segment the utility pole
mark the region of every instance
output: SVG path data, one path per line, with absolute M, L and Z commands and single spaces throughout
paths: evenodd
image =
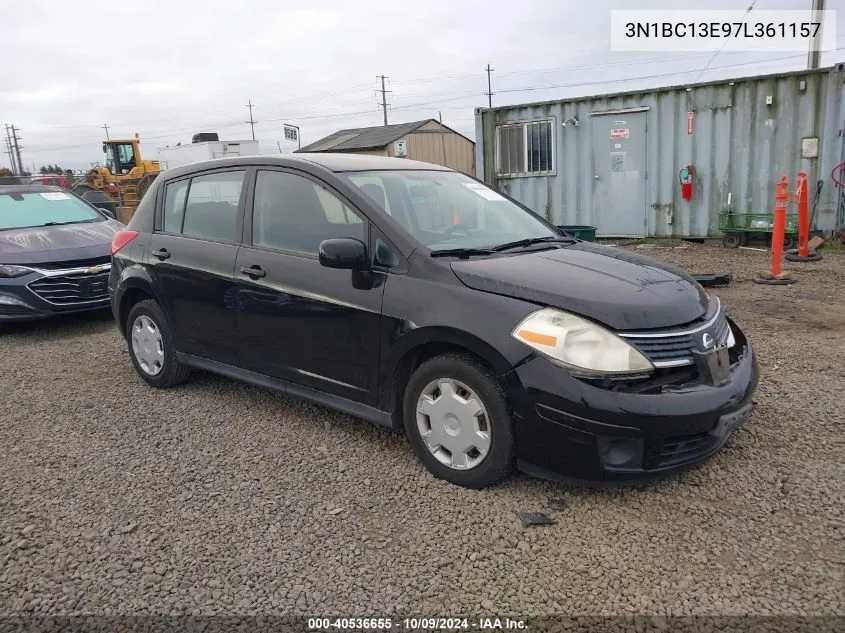
M 384 125 L 387 126 L 388 124 L 387 112 L 387 108 L 389 104 L 386 101 L 386 94 L 392 91 L 385 90 L 385 81 L 388 77 L 381 75 L 376 77 L 381 80 L 381 90 L 377 90 L 382 94 L 382 99 L 381 106 L 383 110 L 384 120 Z
M 5 141 L 13 175 L 18 175 L 19 171 L 16 163 L 10 131 L 10 126 L 7 124 L 5 124 L 6 137 Z
M 488 82 L 488 89 L 487 93 L 488 99 L 488 107 L 492 108 L 492 94 L 493 96 L 491 85 L 491 74 L 494 70 L 488 62 L 486 69 Z
M 12 140 L 13 140 L 15 152 L 17 158 L 17 162 L 19 169 L 19 175 L 24 175 L 24 169 L 23 164 L 20 153 L 21 147 L 19 143 L 20 139 L 17 134 L 20 130 L 14 126 L 14 123 L 11 127 Z
M 280 143 L 277 139 L 277 146 L 280 154 L 282 153 L 282 149 L 281 148 Z
M 105 124 L 102 126 L 105 131 L 106 137 L 107 140 L 111 140 L 110 139 L 108 131 L 109 127 L 107 124 Z
M 822 31 L 823 27 L 820 25 L 810 43 L 810 49 L 808 55 L 808 70 L 818 69 L 820 65 L 822 38 Z M 825 6 L 824 0 L 813 0 L 812 7 L 811 22 L 823 23 L 823 13 Z
M 248 107 L 250 115 L 249 121 L 245 122 L 250 124 L 252 136 L 252 140 L 255 140 L 254 126 L 257 121 L 254 121 L 252 111 L 253 107 L 254 107 L 250 100 L 246 107 Z

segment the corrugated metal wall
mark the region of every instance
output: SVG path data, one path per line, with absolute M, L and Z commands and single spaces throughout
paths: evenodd
M 474 157 L 474 145 L 472 141 L 444 127 L 441 135 L 441 126 L 436 122 L 430 122 L 406 136 L 408 158 L 445 166 L 468 174 L 472 173 Z
M 474 174 L 475 147 L 472 141 L 461 135 L 443 126 L 442 136 L 440 123 L 432 121 L 403 137 L 406 142 L 407 159 L 411 159 L 445 166 L 469 174 Z M 395 142 L 388 145 L 386 155 L 395 157 Z
M 842 66 L 810 72 L 783 74 L 682 87 L 476 111 L 476 161 L 479 177 L 504 191 L 557 224 L 594 224 L 593 194 L 596 181 L 593 167 L 594 147 L 592 124 L 595 114 L 619 110 L 647 108 L 647 145 L 646 204 L 647 234 L 653 236 L 701 237 L 718 235 L 718 213 L 726 206 L 729 192 L 737 212 L 770 213 L 774 203 L 774 182 L 783 172 L 790 178 L 790 190 L 794 189 L 797 172 L 804 171 L 809 177 L 811 205 L 816 180 L 825 180 L 817 212 L 816 226 L 820 229 L 833 228 L 838 194 L 829 176 L 833 167 L 845 158 L 840 130 L 845 128 L 845 100 L 842 95 L 845 73 Z M 500 123 L 537 120 L 550 117 L 555 120 L 555 175 L 496 178 L 495 173 L 495 126 Z M 681 200 L 678 172 L 686 164 L 693 164 L 696 176 L 693 200 Z M 802 158 L 803 137 L 818 137 L 818 158 Z M 690 102 L 695 113 L 694 135 L 687 134 L 687 113 Z M 599 234 L 613 236 L 612 226 L 599 226 Z M 576 116 L 580 125 L 561 125 Z M 766 96 L 771 95 L 774 103 L 766 105 Z

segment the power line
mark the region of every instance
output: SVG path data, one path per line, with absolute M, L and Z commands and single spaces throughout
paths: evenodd
M 592 80 L 572 83 L 500 89 L 497 93 L 511 93 L 528 92 L 593 85 L 617 84 L 633 81 L 688 75 L 700 71 L 692 70 L 690 71 L 676 71 L 617 79 L 596 81 Z M 265 122 L 276 122 L 288 120 L 329 120 L 340 117 L 351 117 L 374 114 L 374 110 L 360 110 L 362 111 L 341 112 L 300 116 L 287 116 L 280 118 L 265 119 Z M 449 102 L 484 94 L 480 92 L 450 93 L 431 93 L 435 94 L 457 94 L 453 98 L 433 100 L 397 106 L 390 109 L 395 110 L 413 111 L 425 106 Z M 807 54 L 793 54 L 793 55 L 777 57 L 762 61 L 758 60 L 712 67 L 711 71 L 754 65 L 759 65 L 791 59 L 802 58 Z M 142 142 L 146 141 L 172 138 L 181 132 L 196 131 L 197 125 L 187 128 L 157 131 L 157 135 L 144 135 Z M 68 149 L 74 149 L 92 146 L 92 142 L 58 147 L 29 147 L 30 152 L 56 151 Z M 208 124 L 209 127 L 225 128 L 240 125 L 238 121 Z M 463 106 L 457 106 L 453 109 L 461 109 Z M 440 107 L 446 111 L 450 107 Z
M 255 139 L 254 125 L 257 122 L 253 120 L 253 116 L 252 111 L 254 107 L 250 100 L 247 106 L 245 106 L 249 108 L 249 121 L 246 123 L 249 123 L 251 128 L 252 138 L 253 142 Z
M 586 85 L 599 85 L 631 81 L 687 75 L 698 72 L 694 70 L 689 71 L 678 71 L 619 79 L 605 80 L 591 80 L 578 83 L 549 85 L 545 86 L 505 89 L 498 92 L 522 92 L 563 88 L 576 87 Z M 713 67 L 712 70 L 717 70 L 744 66 L 761 64 L 761 61 L 754 61 Z M 769 59 L 765 63 L 793 59 L 797 57 L 804 57 L 804 53 L 797 55 L 792 55 Z M 701 74 L 700 72 L 697 78 L 692 83 L 696 83 Z
M 709 56 L 710 52 L 706 53 L 657 57 L 640 58 L 635 60 L 624 60 L 582 65 L 575 65 L 550 68 L 526 69 L 497 73 L 497 77 L 501 78 L 534 74 L 545 74 L 563 71 L 583 71 L 599 68 L 603 69 L 621 67 L 638 66 L 644 64 L 652 65 L 659 62 L 684 60 Z M 352 95 L 359 88 L 365 88 L 371 84 L 361 84 L 338 91 L 306 94 L 276 102 L 272 105 L 285 104 L 347 94 Z M 422 78 L 391 82 L 400 85 L 420 84 L 447 81 L 469 79 L 482 80 L 483 74 L 471 74 Z M 39 128 L 60 129 L 89 128 L 102 128 L 102 124 L 80 124 L 76 125 L 50 125 L 38 126 Z M 124 125 L 136 126 L 166 122 L 170 123 L 174 122 L 172 117 L 167 119 L 145 120 L 138 120 Z M 208 114 L 223 114 L 232 113 L 237 110 L 227 109 L 205 113 Z M 757 60 L 748 64 L 763 64 L 771 60 Z M 436 96 L 440 94 L 455 94 L 453 93 L 429 93 L 424 96 Z M 746 55 L 742 52 L 732 52 L 725 55 Z M 169 130 L 153 131 L 145 134 L 164 132 Z M 838 43 L 843 40 L 841 36 L 836 39 Z M 353 103 L 365 103 L 368 101 L 357 101 Z M 331 105 L 340 105 L 337 101 Z M 354 102 L 346 102 L 347 106 Z M 111 125 L 123 125 L 123 123 Z
M 696 78 L 692 83 L 696 83 L 699 79 L 709 67 L 710 65 L 721 52 L 730 40 L 730 37 L 725 39 L 719 49 L 712 56 L 704 67 L 696 77 Z M 748 15 L 754 7 L 758 0 L 753 0 L 751 4 L 747 9 L 745 13 L 740 21 L 740 24 L 743 23 Z
M 393 92 L 385 90 L 385 81 L 388 77 L 381 75 L 376 77 L 381 79 L 381 90 L 377 91 L 381 93 L 382 97 L 381 107 L 383 110 L 384 125 L 387 126 L 388 124 L 387 111 L 388 104 L 386 100 L 386 96 L 388 92 Z

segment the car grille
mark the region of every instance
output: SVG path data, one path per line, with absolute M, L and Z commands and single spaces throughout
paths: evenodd
M 719 440 L 715 437 L 705 432 L 691 435 L 666 438 L 653 444 L 647 451 L 644 457 L 644 468 L 648 469 L 668 467 L 693 460 L 711 452 Z
M 95 274 L 73 274 L 44 277 L 28 284 L 29 289 L 46 301 L 56 305 L 63 305 L 84 304 L 108 300 L 108 280 L 110 272 L 108 270 Z
M 26 306 L 14 305 L 0 304 L 0 315 L 5 316 L 27 315 L 32 313 L 32 309 Z
M 88 268 L 99 265 L 110 264 L 110 257 L 107 255 L 99 257 L 77 260 L 32 264 L 30 267 L 41 270 L 59 270 L 81 268 Z
M 724 312 L 719 304 L 717 314 L 706 322 L 698 325 L 694 324 L 680 329 L 658 333 L 619 333 L 624 338 L 641 352 L 657 367 L 668 367 L 690 365 L 695 363 L 693 351 L 706 351 L 702 339 L 705 334 L 709 334 L 713 339 L 715 345 L 722 345 L 727 341 L 729 333 L 729 326 Z

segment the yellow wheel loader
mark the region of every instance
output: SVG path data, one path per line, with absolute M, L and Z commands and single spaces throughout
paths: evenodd
M 111 139 L 104 141 L 105 165 L 92 168 L 86 175 L 84 180 L 73 185 L 72 190 L 83 198 L 88 191 L 103 191 L 109 195 L 117 206 L 117 218 L 124 223 L 129 221 L 145 193 L 160 172 L 159 161 L 145 160 L 141 158 L 139 134 L 130 139 Z

